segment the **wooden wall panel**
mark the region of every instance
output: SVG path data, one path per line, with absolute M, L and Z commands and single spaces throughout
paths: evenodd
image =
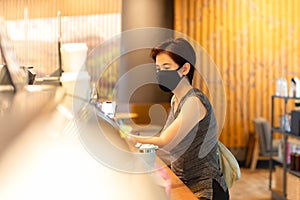
M 246 147 L 249 133 L 254 131 L 252 121 L 255 117 L 261 116 L 270 120 L 271 110 L 271 95 L 275 93 L 276 79 L 282 77 L 286 78 L 290 86 L 290 79 L 295 76 L 300 77 L 299 59 L 300 49 L 299 41 L 300 39 L 300 23 L 296 21 L 300 16 L 296 9 L 300 6 L 299 0 L 278 0 L 274 1 L 248 0 L 175 0 L 175 30 L 185 34 L 194 39 L 208 52 L 217 66 L 221 74 L 226 94 L 226 101 L 227 103 L 225 123 L 220 138 L 228 147 Z M 197 78 L 196 86 L 202 89 L 201 79 Z

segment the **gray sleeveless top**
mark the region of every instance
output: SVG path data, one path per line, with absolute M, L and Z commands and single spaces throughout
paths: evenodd
M 219 166 L 217 150 L 217 124 L 212 107 L 208 99 L 200 90 L 193 88 L 182 98 L 175 113 L 173 103 L 164 129 L 170 125 L 178 115 L 180 113 L 181 109 L 187 98 L 194 96 L 198 97 L 207 110 L 205 117 L 196 124 L 188 134 L 181 140 L 177 146 L 170 150 L 170 156 L 173 158 L 171 162 L 171 169 L 194 193 L 198 197 L 204 197 L 212 200 L 213 191 L 212 187 L 214 178 L 226 192 L 227 188 L 225 180 Z

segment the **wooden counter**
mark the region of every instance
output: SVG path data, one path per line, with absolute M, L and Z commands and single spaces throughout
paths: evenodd
M 190 189 L 184 184 L 170 168 L 166 166 L 164 168 L 170 176 L 171 182 L 171 200 L 198 200 L 198 199 Z M 156 159 L 157 164 L 161 166 L 163 166 L 165 165 L 162 160 L 158 157 Z
M 169 173 L 171 177 L 171 200 L 196 200 L 198 199 L 188 187 L 173 173 L 171 169 L 167 167 L 168 168 L 166 168 Z

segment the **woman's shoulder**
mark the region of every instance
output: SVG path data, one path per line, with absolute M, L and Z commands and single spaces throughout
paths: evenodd
M 199 89 L 197 88 L 193 88 L 187 93 L 186 97 L 185 102 L 189 99 L 188 103 L 193 103 L 191 102 L 198 104 L 198 103 L 203 104 L 206 108 L 207 110 L 210 106 L 210 103 L 208 97 Z
M 184 101 L 187 101 L 185 100 L 192 98 L 190 97 L 194 97 L 200 99 L 202 101 L 203 98 L 205 98 L 205 96 L 202 92 L 202 91 L 197 88 L 194 88 L 190 89 L 187 93 L 184 98 Z
M 193 96 L 189 96 L 188 99 L 187 97 L 183 103 L 182 107 L 184 108 L 188 108 L 194 110 L 198 108 L 198 109 L 201 108 L 201 110 L 204 109 L 206 109 L 206 107 L 203 103 L 203 100 L 202 102 L 200 98 L 199 100 L 199 97 L 192 95 Z

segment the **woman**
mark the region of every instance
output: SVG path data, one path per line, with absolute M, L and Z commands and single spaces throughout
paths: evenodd
M 151 56 L 156 63 L 157 71 L 157 78 L 161 89 L 165 91 L 170 91 L 174 94 L 171 100 L 171 109 L 165 126 L 159 136 L 143 138 L 133 136 L 136 142 L 156 145 L 170 153 L 171 160 L 170 161 L 171 168 L 174 172 L 196 195 L 200 199 L 215 199 L 220 200 L 225 199 L 229 199 L 229 192 L 219 166 L 217 151 L 217 124 L 212 107 L 207 97 L 199 90 L 191 86 L 194 73 L 196 58 L 194 50 L 190 43 L 184 39 L 179 38 L 166 41 L 153 48 L 151 52 Z

